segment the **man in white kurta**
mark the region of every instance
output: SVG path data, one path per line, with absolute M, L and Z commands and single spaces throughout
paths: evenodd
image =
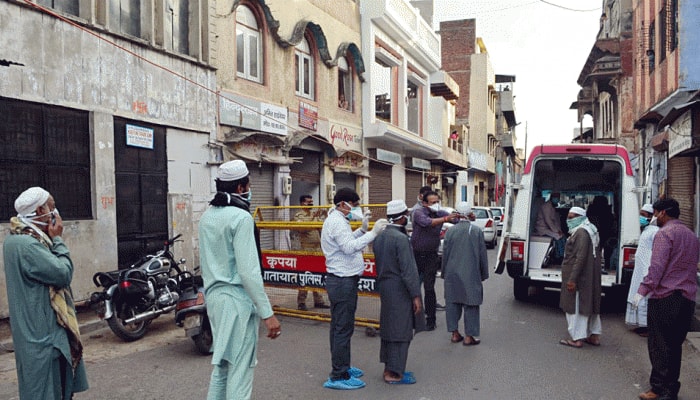
M 635 296 L 641 283 L 648 272 L 650 266 L 653 243 L 654 238 L 659 229 L 655 222 L 651 223 L 653 215 L 653 208 L 651 204 L 645 204 L 640 211 L 639 215 L 640 225 L 642 230 L 635 256 L 635 265 L 633 274 L 631 279 L 627 302 L 627 308 L 625 318 L 625 324 L 636 327 L 635 332 L 643 336 L 646 336 L 647 326 L 647 298 L 641 299 L 635 308 Z
M 254 222 L 249 211 L 250 187 L 247 169 L 243 161 L 237 160 L 221 164 L 216 182 L 218 192 L 201 218 L 199 224 L 200 257 L 207 305 L 207 311 L 213 331 L 213 354 L 211 362 L 214 366 L 207 399 L 211 400 L 238 399 L 250 399 L 252 394 L 253 374 L 256 363 L 256 349 L 259 320 L 263 319 L 268 330 L 268 337 L 275 339 L 281 334 L 280 325 L 274 315 L 263 285 L 254 233 Z

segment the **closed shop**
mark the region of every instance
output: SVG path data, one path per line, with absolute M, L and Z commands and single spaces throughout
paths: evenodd
M 322 159 L 323 154 L 319 152 L 298 148 L 294 148 L 289 152 L 289 156 L 302 162 L 296 162 L 290 165 L 290 175 L 292 179 L 292 192 L 290 200 L 290 205 L 298 205 L 298 200 L 301 195 L 311 195 L 314 199 L 315 204 L 320 204 L 325 199 L 320 198 L 322 194 L 320 190 Z
M 369 182 L 369 204 L 385 204 L 392 200 L 392 175 L 391 171 L 393 165 L 374 161 L 370 161 L 369 168 L 370 177 Z
M 258 206 L 270 206 L 274 205 L 273 181 L 275 164 L 263 163 L 247 163 L 248 171 L 249 169 L 252 195 L 250 210 L 252 214 Z M 269 230 L 260 230 L 261 249 L 270 249 L 274 248 L 273 231 Z
M 422 172 L 415 171 L 409 170 L 405 170 L 405 177 L 406 185 L 405 198 L 406 204 L 412 207 L 414 202 L 418 195 L 421 187 L 424 186 L 423 176 Z
M 668 195 L 679 202 L 680 212 L 679 219 L 688 227 L 693 230 L 695 226 L 694 204 L 695 182 L 695 161 L 694 157 L 678 157 L 673 157 L 668 160 Z

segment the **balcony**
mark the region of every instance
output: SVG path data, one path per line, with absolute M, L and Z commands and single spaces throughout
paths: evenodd
M 363 18 L 368 18 L 416 60 L 428 68 L 430 72 L 439 70 L 441 63 L 440 39 L 429 24 L 421 17 L 419 11 L 405 0 L 374 0 L 360 2 L 360 12 Z
M 401 149 L 401 153 L 407 156 L 428 159 L 433 159 L 439 156 L 442 152 L 442 147 L 423 138 L 411 132 L 378 120 L 368 128 L 364 130 L 364 139 L 367 148 L 378 147 L 388 149 Z

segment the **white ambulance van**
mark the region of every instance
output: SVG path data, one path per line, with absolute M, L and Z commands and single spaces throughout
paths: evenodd
M 617 301 L 624 302 L 634 266 L 634 257 L 640 232 L 638 217 L 640 205 L 634 180 L 628 153 L 625 148 L 617 145 L 587 144 L 570 144 L 566 145 L 541 145 L 535 148 L 527 160 L 519 183 L 511 184 L 506 205 L 508 216 L 500 249 L 501 273 L 503 265 L 513 280 L 514 298 L 524 301 L 533 291 L 546 288 L 561 288 L 561 263 L 553 256 L 554 243 L 550 237 L 534 235 L 535 222 L 540 208 L 552 192 L 560 192 L 560 202 L 556 209 L 560 216 L 563 232 L 567 232 L 566 217 L 571 206 L 587 209 L 595 197 L 603 196 L 607 201 L 613 216 L 611 235 L 607 242 L 612 255 L 606 274 L 602 275 L 603 292 Z

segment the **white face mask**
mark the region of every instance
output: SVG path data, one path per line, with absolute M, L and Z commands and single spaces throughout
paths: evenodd
M 233 195 L 238 197 L 244 201 L 245 201 L 248 203 L 250 203 L 252 198 L 252 189 L 247 192 L 239 194 L 235 193 L 230 193 Z
M 39 221 L 39 219 L 49 215 L 53 216 L 57 216 L 60 215 L 58 209 L 54 207 L 54 210 L 53 210 L 48 213 L 37 216 L 27 217 L 27 219 L 33 223 L 33 224 L 41 226 L 45 226 L 49 225 L 48 223 L 41 221 Z
M 346 216 L 347 220 L 358 221 L 363 219 L 363 213 L 361 207 L 357 206 L 358 207 L 354 207 L 350 204 L 346 202 L 344 202 L 349 208 L 350 206 L 350 211 Z
M 432 204 L 434 205 L 429 206 L 430 210 L 436 212 L 440 211 L 441 207 L 439 203 Z

